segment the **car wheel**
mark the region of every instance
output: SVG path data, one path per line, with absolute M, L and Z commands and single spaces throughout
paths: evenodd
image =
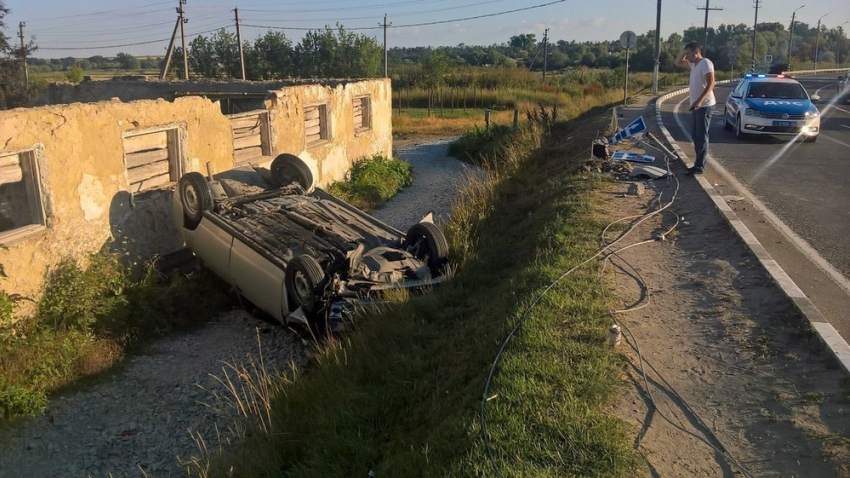
M 814 136 L 809 136 L 804 138 L 804 142 L 811 143 L 813 143 L 817 141 L 818 136 L 816 135 Z
M 737 118 L 735 129 L 736 136 L 739 140 L 743 140 L 747 138 L 747 134 L 742 131 L 742 121 L 740 115 L 738 115 Z
M 277 156 L 272 162 L 270 166 L 272 182 L 275 187 L 284 187 L 296 181 L 307 195 L 313 190 L 313 175 L 308 165 L 298 157 L 294 155 L 285 153 Z
M 204 211 L 212 210 L 213 204 L 212 194 L 206 179 L 201 173 L 195 172 L 190 172 L 183 175 L 178 182 L 178 193 L 184 215 L 184 227 L 190 230 L 196 229 L 203 217 Z
M 442 231 L 435 224 L 423 222 L 411 226 L 406 235 L 405 241 L 408 249 L 418 260 L 426 260 L 429 267 L 434 275 L 439 275 L 447 261 L 448 251 L 448 243 Z
M 731 131 L 733 128 L 731 124 L 728 119 L 728 112 L 724 107 L 724 129 Z
M 285 289 L 296 308 L 301 307 L 306 313 L 314 313 L 321 309 L 321 287 L 325 278 L 325 274 L 317 260 L 311 256 L 305 254 L 293 258 L 287 265 L 284 278 Z

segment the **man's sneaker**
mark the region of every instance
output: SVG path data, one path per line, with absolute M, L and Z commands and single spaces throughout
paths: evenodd
M 702 174 L 704 173 L 704 169 L 697 168 L 695 167 L 691 167 L 686 170 L 685 174 L 688 175 Z

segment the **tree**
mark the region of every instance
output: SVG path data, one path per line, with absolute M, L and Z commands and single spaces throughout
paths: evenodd
M 78 66 L 71 66 L 66 73 L 66 78 L 69 82 L 74 83 L 79 83 L 83 81 L 84 77 L 82 68 Z
M 120 52 L 116 55 L 116 59 L 121 69 L 128 70 L 136 70 L 140 68 L 140 61 L 132 55 Z
M 527 52 L 537 47 L 536 34 L 530 33 L 528 34 L 522 34 L 510 37 L 509 44 L 512 48 L 522 50 Z
M 24 72 L 24 59 L 37 49 L 32 41 L 22 47 L 16 48 L 9 44 L 6 37 L 2 32 L 6 27 L 4 18 L 10 11 L 1 0 L 0 1 L 0 109 L 6 109 L 25 105 L 29 97 L 29 89 Z

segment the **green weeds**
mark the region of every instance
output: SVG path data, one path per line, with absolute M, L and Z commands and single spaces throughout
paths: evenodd
M 290 377 L 270 399 L 260 421 L 240 435 L 241 448 L 233 452 L 210 452 L 206 441 L 203 454 L 212 459 L 190 467 L 190 474 L 205 477 L 253 477 L 257 476 L 322 477 L 374 475 L 388 477 L 492 476 L 493 472 L 481 438 L 479 415 L 484 384 L 497 348 L 540 290 L 569 268 L 592 254 L 604 225 L 594 216 L 593 181 L 571 174 L 586 156 L 583 140 L 579 150 L 542 148 L 547 140 L 540 125 L 522 126 L 514 138 L 492 153 L 483 178 L 470 180 L 454 207 L 446 230 L 457 274 L 427 294 L 380 306 L 359 322 L 357 330 L 340 339 L 332 338 L 320 349 L 307 375 Z M 491 396 L 486 404 L 488 432 L 502 477 L 637 476 L 640 465 L 621 423 L 604 411 L 613 398 L 622 373 L 621 359 L 604 343 L 608 322 L 597 272 L 592 267 L 564 279 L 538 303 L 497 367 Z M 553 125 L 552 136 L 577 135 L 577 124 Z M 248 379 L 237 389 L 262 388 L 262 380 Z
M 363 210 L 372 210 L 380 207 L 390 199 L 396 195 L 398 191 L 412 183 L 412 168 L 410 164 L 396 158 L 388 158 L 378 155 L 368 158 L 363 158 L 355 162 L 350 172 L 350 180 L 336 182 L 330 185 L 329 192 Z
M 46 288 L 31 317 L 14 318 L 17 297 L 0 292 L 0 418 L 0 422 L 22 415 L 37 415 L 44 410 L 49 394 L 82 378 L 104 371 L 119 361 L 126 350 L 148 338 L 203 322 L 229 302 L 221 283 L 207 274 L 198 274 L 190 279 L 179 276 L 162 279 L 151 266 L 142 278 L 134 278 L 115 256 L 106 254 L 93 254 L 85 267 L 70 259 L 59 264 L 49 275 Z

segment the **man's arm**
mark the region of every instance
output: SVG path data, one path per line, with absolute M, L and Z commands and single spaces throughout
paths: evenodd
M 690 110 L 694 110 L 695 108 L 699 107 L 712 91 L 715 85 L 715 76 L 713 70 L 705 74 L 706 86 L 702 93 L 695 102 L 691 105 Z
M 678 67 L 682 68 L 686 68 L 690 65 L 687 59 L 687 51 L 684 51 L 674 62 L 674 64 Z

